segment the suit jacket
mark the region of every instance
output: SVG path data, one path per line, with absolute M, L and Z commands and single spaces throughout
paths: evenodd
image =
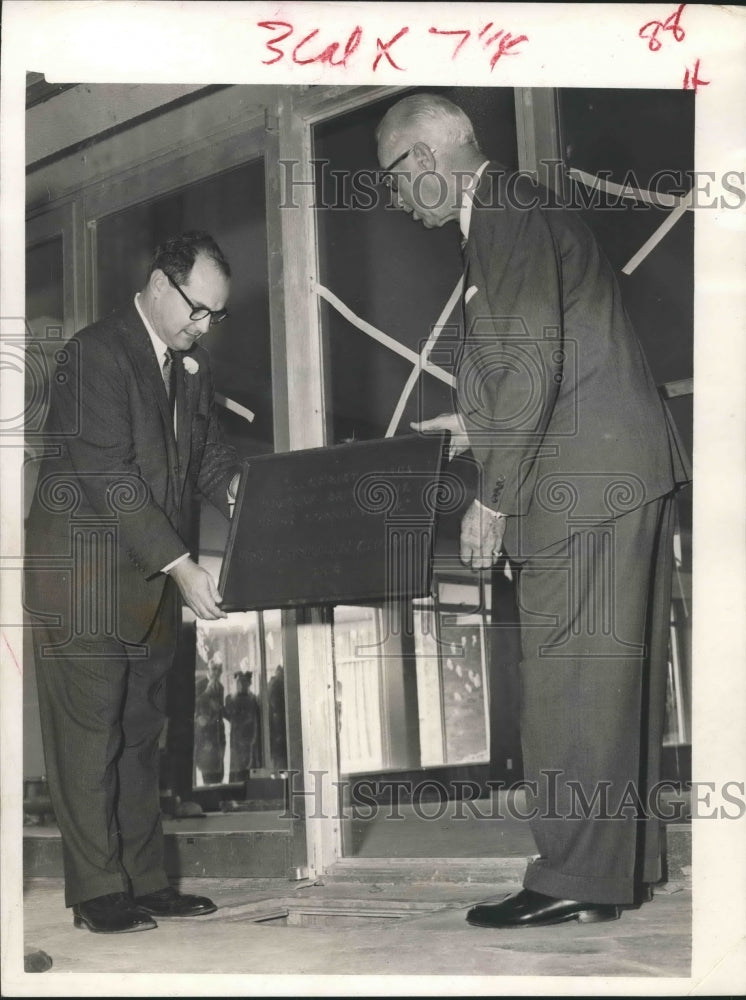
M 88 605 L 116 609 L 115 636 L 125 642 L 141 642 L 155 618 L 167 577 L 159 571 L 192 547 L 196 497 L 203 494 L 228 516 L 227 487 L 239 466 L 234 450 L 222 443 L 215 413 L 209 355 L 197 345 L 190 352 L 192 373 L 185 370 L 182 355 L 175 353 L 177 436 L 161 370 L 148 334 L 134 304 L 82 330 L 65 346 L 66 362 L 54 380 L 46 429 L 48 442 L 58 453 L 43 461 L 27 525 L 26 601 L 29 611 L 62 616 L 62 632 L 69 632 L 72 622 L 92 637 L 112 627 L 100 618 L 80 619 Z M 99 542 L 83 542 L 99 534 Z
M 615 275 L 593 236 L 574 210 L 546 207 L 547 191 L 523 175 L 508 176 L 498 164 L 490 164 L 483 173 L 475 197 L 465 255 L 465 338 L 457 373 L 457 404 L 465 422 L 474 454 L 482 467 L 480 502 L 509 516 L 506 531 L 506 550 L 518 558 L 541 549 L 588 522 L 611 519 L 671 491 L 677 483 L 689 481 L 686 461 L 667 410 L 659 394 L 624 306 Z

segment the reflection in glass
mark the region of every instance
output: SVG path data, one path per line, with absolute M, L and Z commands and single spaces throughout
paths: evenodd
M 381 716 L 382 712 L 380 646 L 380 609 L 367 607 L 336 607 L 335 612 L 335 696 L 341 772 L 348 773 L 379 769 L 384 766 Z
M 418 606 L 414 612 L 414 626 L 418 704 L 418 716 L 420 736 L 420 764 L 425 767 L 445 764 L 445 738 L 443 714 L 441 672 L 436 634 L 436 614 L 434 608 Z
M 285 709 L 285 689 L 284 668 L 282 662 L 282 646 L 281 613 L 278 609 L 262 612 L 267 683 L 267 702 L 269 767 L 273 776 L 279 771 L 287 768 L 287 731 Z
M 206 672 L 197 676 L 195 688 L 195 764 L 199 774 L 196 784 L 218 784 L 222 782 L 225 766 L 226 737 L 224 719 L 224 707 L 225 689 L 222 681 L 223 669 L 222 654 L 218 651 L 206 654 L 207 662 Z
M 195 708 L 194 715 L 194 786 L 244 782 L 257 775 L 273 775 L 287 767 L 284 674 L 281 658 L 281 620 L 279 611 L 231 613 L 225 620 L 196 622 Z
M 383 113 L 402 96 L 398 93 L 332 117 L 314 126 L 314 144 L 319 267 L 319 281 L 359 316 L 415 353 L 420 353 L 463 270 L 456 236 L 450 225 L 429 231 L 413 223 L 404 212 L 393 211 L 391 193 L 374 183 L 378 171 L 375 132 Z M 413 366 L 381 343 L 363 334 L 334 308 L 324 309 L 322 319 L 328 365 L 325 381 L 330 443 L 384 437 L 397 408 Z M 457 102 L 471 117 L 485 154 L 510 167 L 518 167 L 514 88 L 429 88 Z M 398 431 L 408 430 L 409 422 L 452 409 L 451 390 L 439 380 L 422 373 L 402 410 Z M 448 350 L 439 352 L 438 365 L 449 368 Z M 454 328 L 461 322 L 460 307 L 447 320 Z M 341 178 L 354 179 L 352 186 L 338 184 Z
M 248 780 L 251 771 L 262 765 L 260 704 L 262 669 L 259 617 L 256 612 L 230 614 L 227 619 L 215 622 L 197 621 L 197 658 L 195 678 L 194 758 L 195 768 L 195 785 L 223 783 Z
M 61 234 L 28 247 L 26 251 L 26 317 L 35 338 L 40 336 L 45 326 L 62 327 L 64 311 L 63 288 L 63 239 Z
M 484 642 L 484 622 L 476 615 L 449 615 L 441 622 L 440 635 L 442 643 L 446 644 L 441 656 L 441 692 L 443 711 L 446 763 L 489 762 L 487 714 L 488 707 L 485 692 L 486 668 Z
M 454 612 L 425 600 L 415 602 L 411 631 L 396 635 L 387 629 L 387 616 L 380 607 L 336 607 L 334 624 L 335 680 L 340 773 L 345 774 L 373 773 L 377 771 L 489 762 L 489 747 L 487 663 L 485 644 L 485 621 L 482 614 Z

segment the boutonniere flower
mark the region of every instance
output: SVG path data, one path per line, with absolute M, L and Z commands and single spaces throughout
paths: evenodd
M 184 368 L 188 374 L 192 375 L 196 375 L 199 370 L 199 363 L 193 358 L 188 356 L 183 359 Z

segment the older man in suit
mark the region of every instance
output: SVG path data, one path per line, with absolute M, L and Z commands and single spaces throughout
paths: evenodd
M 379 161 L 398 206 L 429 228 L 459 222 L 464 258 L 464 339 L 457 372 L 457 412 L 414 425 L 421 430 L 451 430 L 453 452 L 470 447 L 481 468 L 480 493 L 462 518 L 461 559 L 475 569 L 489 569 L 503 548 L 518 568 L 522 641 L 521 682 L 521 732 L 532 828 L 540 856 L 529 865 L 521 893 L 471 909 L 467 917 L 471 924 L 496 928 L 616 919 L 623 908 L 649 897 L 661 874 L 658 819 L 636 815 L 657 780 L 663 724 L 674 488 L 687 477 L 672 428 L 627 315 L 611 267 L 578 214 L 560 207 L 527 175 L 511 175 L 481 154 L 469 119 L 456 105 L 436 95 L 421 94 L 402 99 L 387 112 L 377 131 Z
M 228 516 L 230 494 L 235 495 L 238 466 L 235 452 L 221 441 L 215 414 L 209 356 L 197 342 L 211 324 L 225 318 L 231 270 L 217 243 L 205 232 L 191 232 L 170 240 L 155 251 L 146 284 L 127 307 L 83 329 L 65 346 L 64 363 L 54 380 L 47 426 L 47 455 L 39 475 L 27 527 L 26 604 L 35 617 L 34 639 L 42 730 L 49 785 L 63 844 L 66 904 L 73 908 L 75 925 L 104 933 L 152 929 L 158 917 L 202 915 L 217 909 L 209 898 L 181 894 L 169 886 L 163 866 L 163 841 L 159 805 L 158 743 L 164 720 L 165 680 L 174 656 L 180 596 L 200 619 L 225 617 L 214 580 L 192 557 L 196 497 L 203 494 Z

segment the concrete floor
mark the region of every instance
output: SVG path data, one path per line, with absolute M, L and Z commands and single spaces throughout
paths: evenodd
M 234 995 L 223 983 L 238 976 L 237 995 L 314 995 L 310 977 L 340 976 L 333 987 L 319 987 L 319 995 L 406 993 L 410 991 L 439 996 L 467 976 L 452 992 L 462 994 L 522 992 L 554 992 L 554 977 L 571 977 L 569 992 L 623 993 L 621 977 L 635 977 L 638 993 L 669 991 L 672 978 L 684 986 L 691 973 L 691 832 L 687 824 L 668 827 L 668 883 L 656 889 L 654 901 L 624 913 L 619 921 L 593 925 L 570 924 L 537 930 L 491 931 L 467 926 L 464 911 L 475 903 L 517 891 L 527 858 L 535 852 L 527 824 L 483 819 L 479 823 L 419 822 L 403 807 L 408 822 L 390 823 L 350 824 L 355 857 L 332 868 L 333 873 L 312 883 L 264 878 L 184 878 L 174 883 L 184 890 L 211 896 L 220 907 L 216 915 L 179 921 L 162 921 L 155 931 L 120 936 L 96 935 L 73 927 L 71 912 L 64 907 L 62 878 L 29 876 L 24 883 L 24 940 L 27 951 L 44 951 L 53 961 L 50 971 L 25 977 L 28 995 L 71 995 L 157 995 L 152 976 L 159 975 L 170 995 Z M 229 814 L 166 822 L 172 836 L 213 830 L 213 836 L 233 834 L 247 825 L 272 825 L 270 814 Z M 59 838 L 54 826 L 24 829 L 26 838 Z M 26 872 L 53 876 L 62 868 L 30 866 Z M 385 985 L 372 989 L 358 976 L 381 976 Z M 267 986 L 265 977 L 279 974 L 292 978 Z M 139 990 L 133 974 L 145 979 Z M 99 977 L 108 972 L 105 988 Z
M 64 908 L 62 879 L 27 878 L 24 889 L 25 949 L 43 949 L 53 960 L 51 971 L 24 979 L 53 995 L 84 995 L 88 992 L 65 992 L 78 980 L 74 973 L 113 973 L 112 988 L 90 995 L 118 995 L 126 973 L 166 974 L 197 975 L 189 993 L 221 995 L 214 974 L 344 976 L 472 977 L 541 976 L 586 977 L 689 977 L 691 956 L 691 888 L 686 878 L 657 888 L 653 901 L 613 922 L 587 925 L 573 923 L 542 929 L 493 931 L 470 927 L 465 922 L 465 909 L 479 901 L 499 898 L 521 887 L 515 880 L 493 885 L 417 880 L 405 877 L 388 883 L 322 879 L 312 883 L 254 879 L 193 879 L 180 882 L 181 889 L 210 895 L 221 907 L 215 914 L 195 919 L 162 921 L 156 930 L 126 935 L 97 935 L 73 927 L 71 913 Z M 243 995 L 265 995 L 256 980 L 244 980 Z M 305 979 L 289 995 L 310 995 L 311 980 Z M 574 992 L 588 991 L 581 981 Z M 452 980 L 437 978 L 444 987 Z M 468 985 L 457 992 L 472 992 Z

